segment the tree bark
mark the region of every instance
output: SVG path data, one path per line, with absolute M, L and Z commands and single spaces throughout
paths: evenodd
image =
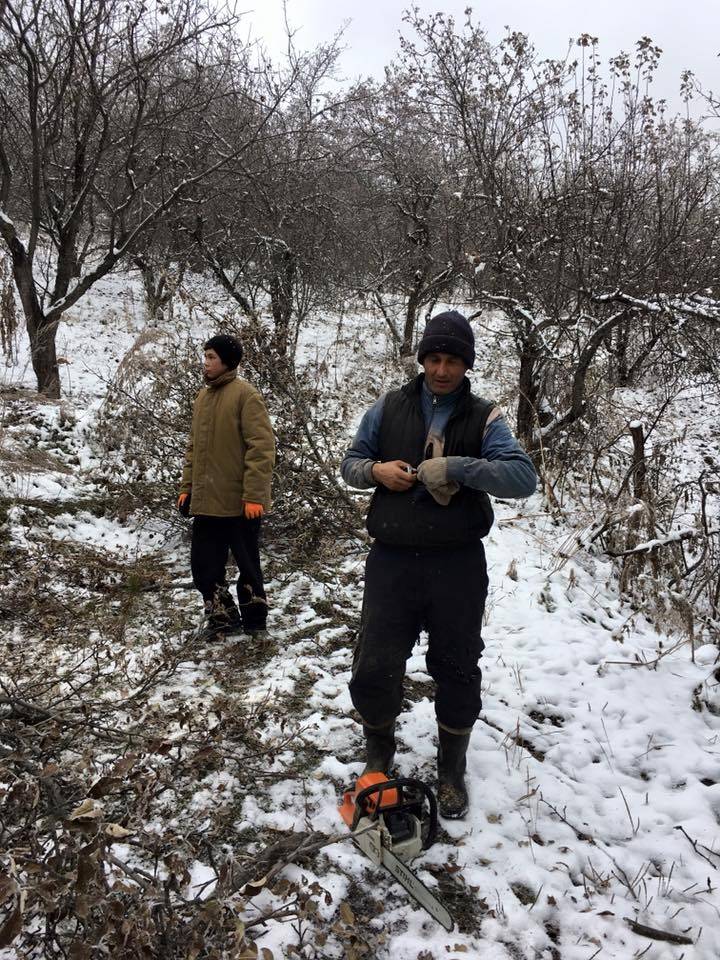
M 32 265 L 24 246 L 17 236 L 13 235 L 8 242 L 12 259 L 14 279 L 19 293 L 27 328 L 31 351 L 31 359 L 37 382 L 39 392 L 52 399 L 58 399 L 60 395 L 60 382 L 56 351 L 56 341 L 57 323 L 48 321 L 40 303 L 33 278 Z
M 275 327 L 275 345 L 280 356 L 287 356 L 290 339 L 290 329 L 294 308 L 293 299 L 296 277 L 296 267 L 294 255 L 288 249 L 282 249 L 269 285 L 270 291 L 271 309 Z
M 537 418 L 537 407 L 540 394 L 540 385 L 537 379 L 537 355 L 531 341 L 523 340 L 520 353 L 519 385 L 519 395 L 517 415 L 517 435 L 527 450 L 536 447 L 535 426 Z
M 403 334 L 402 341 L 400 345 L 400 358 L 409 357 L 413 351 L 413 340 L 417 322 L 419 292 L 416 287 L 411 293 L 408 299 L 403 330 Z

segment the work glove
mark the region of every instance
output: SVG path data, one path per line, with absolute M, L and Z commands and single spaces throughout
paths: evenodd
M 258 519 L 264 515 L 264 508 L 262 504 L 247 501 L 243 501 L 243 514 L 246 519 Z
M 445 506 L 449 504 L 453 495 L 459 491 L 461 485 L 455 481 L 448 479 L 447 457 L 437 457 L 423 461 L 418 468 L 417 475 L 418 480 L 423 483 L 428 491 L 438 504 Z
M 183 517 L 189 517 L 190 509 L 190 502 L 191 498 L 189 493 L 181 493 L 178 498 L 176 506 L 178 510 Z

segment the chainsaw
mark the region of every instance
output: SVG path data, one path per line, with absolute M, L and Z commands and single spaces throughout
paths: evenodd
M 435 796 L 427 785 L 415 779 L 389 779 L 381 772 L 370 772 L 360 777 L 353 790 L 345 792 L 340 809 L 341 816 L 352 832 L 354 841 L 373 863 L 385 867 L 390 873 L 423 908 L 448 931 L 453 930 L 453 920 L 448 911 L 405 864 L 433 844 L 437 835 L 437 808 Z

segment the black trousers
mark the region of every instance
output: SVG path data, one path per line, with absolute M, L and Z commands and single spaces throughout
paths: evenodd
M 423 550 L 414 548 L 389 546 L 375 541 L 367 558 L 361 627 L 355 650 L 350 688 L 352 701 L 365 723 L 372 727 L 382 727 L 392 722 L 401 710 L 406 662 L 423 628 L 429 633 L 429 644 L 426 661 L 428 671 L 436 684 L 435 712 L 439 723 L 453 732 L 468 732 L 481 711 L 481 673 L 478 664 L 484 645 L 480 634 L 488 584 L 484 548 L 480 541 L 464 546 Z
M 242 517 L 217 517 L 200 515 L 193 518 L 191 549 L 191 569 L 194 583 L 205 601 L 212 601 L 218 588 L 227 588 L 226 565 L 230 551 L 238 566 L 237 594 L 243 624 L 246 628 L 255 629 L 264 627 L 267 616 L 267 605 L 263 602 L 255 604 L 254 599 L 265 600 L 266 596 L 263 581 L 259 551 L 260 518 L 252 520 Z

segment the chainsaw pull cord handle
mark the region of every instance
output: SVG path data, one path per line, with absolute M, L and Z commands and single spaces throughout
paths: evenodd
M 355 830 L 362 815 L 370 816 L 370 820 L 376 820 L 383 811 L 381 806 L 383 793 L 388 790 L 397 789 L 401 798 L 403 788 L 409 788 L 420 791 L 428 801 L 429 815 L 429 822 L 427 834 L 422 845 L 423 850 L 428 849 L 436 840 L 438 828 L 437 803 L 434 793 L 423 781 L 405 778 L 398 778 L 369 786 L 355 796 L 355 811 L 351 830 Z M 368 811 L 364 802 L 371 796 L 379 794 L 375 810 Z

